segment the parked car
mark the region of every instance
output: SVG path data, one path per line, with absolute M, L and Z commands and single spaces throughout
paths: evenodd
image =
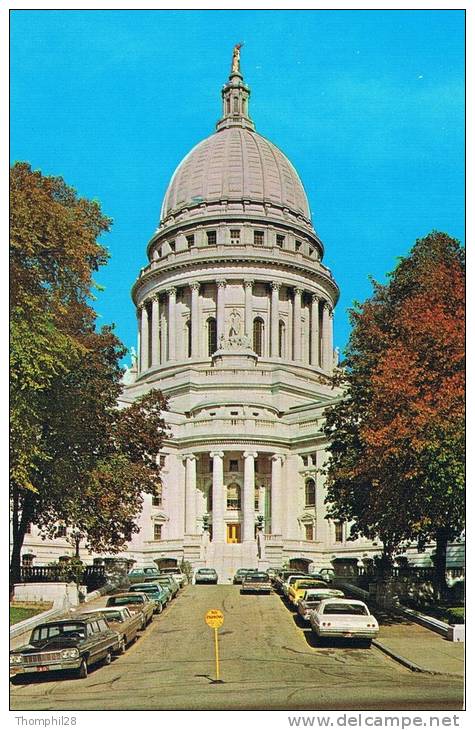
M 160 568 L 160 576 L 167 575 L 171 575 L 175 580 L 180 588 L 188 583 L 188 579 L 185 573 L 181 569 L 180 567 L 172 567 L 168 568 Z
M 367 646 L 371 645 L 372 640 L 376 637 L 379 631 L 379 624 L 364 602 L 356 600 L 343 599 L 326 599 L 320 602 L 317 608 L 310 613 L 310 623 L 313 631 L 318 639 L 336 637 L 363 640 Z
M 279 573 L 275 580 L 275 587 L 278 593 L 284 594 L 284 586 L 287 582 L 289 578 L 293 576 L 300 577 L 306 577 L 306 574 L 294 571 L 283 570 Z
M 242 584 L 243 580 L 246 575 L 254 573 L 257 570 L 253 568 L 241 568 L 236 571 L 236 572 L 233 578 L 233 584 Z
M 285 581 L 283 582 L 281 591 L 284 597 L 288 597 L 289 590 L 291 586 L 296 580 L 303 579 L 308 579 L 308 574 L 298 573 L 289 574 Z
M 163 586 L 156 582 L 148 582 L 146 583 L 138 583 L 129 587 L 129 592 L 134 592 L 145 593 L 154 604 L 154 613 L 160 614 L 167 604 L 171 594 Z
M 310 614 L 312 610 L 316 609 L 321 601 L 328 598 L 344 598 L 344 593 L 336 589 L 327 588 L 315 590 L 311 589 L 306 590 L 302 598 L 297 602 L 297 611 L 298 613 L 304 621 L 309 622 L 310 618 Z
M 175 598 L 179 591 L 179 586 L 172 575 L 161 575 L 154 580 L 149 582 L 152 582 L 168 589 L 171 595 L 171 598 Z
M 218 584 L 218 575 L 215 569 L 211 568 L 199 568 L 195 570 L 194 579 L 194 584 Z
M 131 592 L 129 593 L 122 593 L 109 596 L 106 605 L 108 607 L 118 607 L 127 606 L 132 614 L 141 614 L 141 631 L 149 624 L 153 617 L 154 609 L 154 602 L 150 600 L 146 594 Z
M 77 678 L 85 678 L 88 673 L 88 667 L 100 661 L 110 665 L 112 653 L 119 650 L 121 641 L 119 634 L 108 626 L 105 619 L 96 612 L 86 617 L 77 617 L 46 622 L 33 629 L 29 643 L 10 652 L 10 675 L 75 670 Z
M 131 584 L 142 582 L 147 579 L 154 579 L 160 575 L 159 569 L 155 566 L 145 566 L 147 567 L 134 568 L 129 571 L 127 576 Z
M 246 593 L 264 593 L 271 594 L 272 586 L 269 576 L 266 572 L 254 572 L 246 574 L 243 578 L 241 588 L 240 590 L 241 594 Z
M 121 607 L 105 607 L 89 611 L 81 612 L 80 616 L 88 616 L 96 613 L 105 619 L 110 628 L 118 633 L 120 637 L 119 653 L 124 653 L 127 646 L 136 640 L 138 631 L 140 630 L 142 622 L 141 614 L 132 614 L 127 606 Z
M 303 596 L 306 590 L 310 589 L 325 588 L 327 587 L 326 581 L 313 579 L 308 578 L 301 578 L 294 581 L 290 584 L 287 597 L 290 604 L 296 607 L 298 602 Z
M 330 568 L 322 568 L 314 573 L 310 573 L 311 576 L 326 581 L 327 583 L 331 583 L 335 575 L 334 569 Z

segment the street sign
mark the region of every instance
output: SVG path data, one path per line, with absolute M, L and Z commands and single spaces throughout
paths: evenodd
M 205 617 L 205 621 L 209 627 L 216 629 L 219 628 L 223 625 L 224 621 L 224 616 L 222 612 L 218 609 L 211 609 L 206 613 Z

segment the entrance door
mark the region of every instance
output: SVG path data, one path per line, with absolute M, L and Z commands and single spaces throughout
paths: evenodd
M 241 543 L 241 525 L 238 523 L 227 523 L 227 543 Z

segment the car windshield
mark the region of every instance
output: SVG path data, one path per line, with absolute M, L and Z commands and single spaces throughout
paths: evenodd
M 308 592 L 305 596 L 305 600 L 308 602 L 309 601 L 320 601 L 330 597 L 332 596 L 326 593 L 321 594 L 317 593 L 312 593 Z
M 163 568 L 165 569 L 161 569 L 160 573 L 163 574 L 167 575 L 171 575 L 180 573 L 180 570 L 177 568 Z
M 132 604 L 140 604 L 144 602 L 144 598 L 139 595 L 132 595 L 130 596 L 124 596 L 110 597 L 108 600 L 108 604 L 112 606 L 114 605 L 118 606 Z
M 295 588 L 299 589 L 297 590 L 311 588 L 318 584 L 318 582 L 314 581 L 298 581 L 300 582 L 296 582 Z
M 209 574 L 213 575 L 215 574 L 215 570 L 213 569 L 208 569 L 202 568 L 204 569 L 198 569 L 198 571 L 197 572 L 201 574 Z
M 324 614 L 341 615 L 354 615 L 363 616 L 370 615 L 365 605 L 358 604 L 346 603 L 343 602 L 341 603 L 328 604 L 324 607 L 323 612 Z
M 249 582 L 267 582 L 269 579 L 268 575 L 264 573 L 253 573 L 255 574 L 250 574 L 245 577 L 245 580 Z
M 85 638 L 85 625 L 81 623 L 72 623 L 74 622 L 66 624 L 50 624 L 46 626 L 39 626 L 32 632 L 31 641 L 35 642 L 53 638 L 57 636 L 75 638 Z

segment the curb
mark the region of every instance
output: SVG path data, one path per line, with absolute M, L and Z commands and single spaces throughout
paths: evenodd
M 445 676 L 456 677 L 463 680 L 464 676 L 459 674 L 428 669 L 423 668 L 398 654 L 377 640 L 373 640 L 372 644 L 382 652 L 390 657 L 397 662 L 414 672 L 428 674 L 436 676 Z

